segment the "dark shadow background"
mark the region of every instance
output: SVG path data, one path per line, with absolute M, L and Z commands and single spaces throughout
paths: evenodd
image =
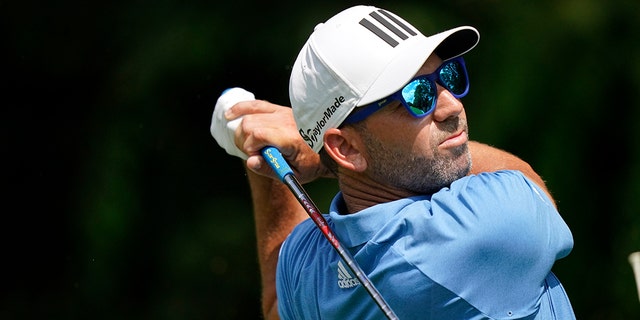
M 241 162 L 219 148 L 209 134 L 210 118 L 218 95 L 227 87 L 240 86 L 254 92 L 257 97 L 288 106 L 288 75 L 297 52 L 315 25 L 357 1 L 296 2 L 234 1 L 52 1 L 0 1 L 0 34 L 3 40 L 2 103 L 4 181 L 1 248 L 2 268 L 0 319 L 259 319 L 259 281 L 249 195 Z M 627 255 L 640 249 L 640 149 L 638 124 L 640 100 L 640 2 L 631 0 L 448 1 L 397 1 L 369 1 L 399 14 L 427 33 L 465 24 L 476 26 L 483 36 L 478 47 L 466 56 L 473 87 L 464 101 L 470 120 L 471 138 L 506 149 L 530 162 L 547 181 L 575 238 L 575 250 L 553 268 L 569 294 L 579 319 L 640 319 L 640 305 Z M 308 185 L 308 191 L 322 209 L 336 190 L 331 180 Z

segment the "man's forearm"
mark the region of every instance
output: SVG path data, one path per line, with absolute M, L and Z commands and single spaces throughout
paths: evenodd
M 273 179 L 259 175 L 247 169 L 247 174 L 252 196 L 256 232 L 257 248 L 262 285 L 262 308 L 266 319 L 277 315 L 277 303 L 275 279 L 278 255 L 281 244 L 295 226 L 308 217 L 304 210 L 285 184 Z

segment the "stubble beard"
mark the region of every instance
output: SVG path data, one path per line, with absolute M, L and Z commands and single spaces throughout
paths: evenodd
M 373 179 L 396 188 L 406 190 L 417 195 L 426 194 L 432 194 L 446 187 L 450 186 L 452 182 L 468 174 L 471 167 L 471 157 L 467 143 L 451 149 L 447 153 L 440 152 L 437 145 L 430 145 L 432 157 L 427 157 L 421 154 L 414 154 L 393 145 L 384 145 L 367 132 L 361 132 L 363 139 L 366 144 L 371 160 L 368 164 Z

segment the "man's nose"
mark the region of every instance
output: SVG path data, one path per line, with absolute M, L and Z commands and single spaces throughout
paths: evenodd
M 462 112 L 464 107 L 461 101 L 453 96 L 449 91 L 438 85 L 438 92 L 437 103 L 435 109 L 433 113 L 433 119 L 436 121 L 441 122 L 451 117 L 456 117 Z

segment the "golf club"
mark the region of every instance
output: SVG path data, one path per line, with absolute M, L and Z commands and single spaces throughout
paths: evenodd
M 384 299 L 348 251 L 344 249 L 339 240 L 329 227 L 325 219 L 299 182 L 288 164 L 278 149 L 274 147 L 266 147 L 261 150 L 262 155 L 279 177 L 288 187 L 325 237 L 332 245 L 342 259 L 352 271 L 368 293 L 388 319 L 398 319 L 398 318 Z

